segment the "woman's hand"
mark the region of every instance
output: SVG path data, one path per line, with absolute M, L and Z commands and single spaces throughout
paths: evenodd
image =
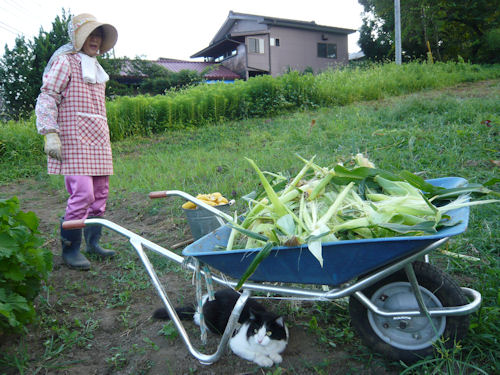
M 45 135 L 45 145 L 44 150 L 47 155 L 62 162 L 62 148 L 60 139 L 57 133 L 49 133 Z

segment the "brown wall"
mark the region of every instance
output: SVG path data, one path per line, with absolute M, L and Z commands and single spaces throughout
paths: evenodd
M 314 72 L 325 70 L 330 66 L 343 65 L 348 63 L 348 39 L 347 35 L 330 34 L 317 31 L 312 31 L 275 27 L 271 27 L 269 38 L 279 38 L 280 42 L 280 47 L 271 46 L 271 75 L 276 76 L 286 72 L 288 68 L 295 70 L 302 71 L 308 67 L 313 68 Z M 321 58 L 317 57 L 317 42 L 328 43 L 332 43 L 337 45 L 337 59 Z M 323 34 L 328 40 L 322 40 Z
M 268 72 L 270 71 L 269 40 L 268 34 L 260 34 L 256 35 L 250 35 L 246 36 L 245 40 L 247 55 L 247 65 L 250 70 L 258 70 Z M 264 41 L 264 53 L 251 53 L 249 47 L 249 38 L 253 38 L 260 39 Z

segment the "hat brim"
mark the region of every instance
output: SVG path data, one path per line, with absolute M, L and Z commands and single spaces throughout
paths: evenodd
M 90 21 L 81 26 L 78 30 L 75 39 L 75 46 L 76 51 L 80 51 L 89 35 L 96 29 L 99 27 L 102 27 L 103 35 L 99 53 L 103 54 L 107 52 L 113 48 L 116 43 L 118 36 L 117 31 L 115 27 L 109 24 L 102 23 L 95 21 Z

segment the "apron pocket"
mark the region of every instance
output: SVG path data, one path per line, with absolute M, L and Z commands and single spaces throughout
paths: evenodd
M 85 145 L 95 146 L 99 146 L 109 144 L 109 130 L 107 125 L 107 121 L 103 116 L 94 115 L 78 114 L 78 132 L 81 143 Z

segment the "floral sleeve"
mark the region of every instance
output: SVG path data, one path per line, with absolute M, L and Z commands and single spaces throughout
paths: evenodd
M 38 97 L 35 109 L 37 130 L 40 134 L 44 135 L 50 132 L 59 132 L 59 127 L 57 122 L 58 116 L 58 107 L 62 98 L 62 93 L 66 87 L 69 81 L 71 70 L 70 64 L 65 54 L 55 60 L 49 72 L 43 76 L 43 82 L 40 95 Z

